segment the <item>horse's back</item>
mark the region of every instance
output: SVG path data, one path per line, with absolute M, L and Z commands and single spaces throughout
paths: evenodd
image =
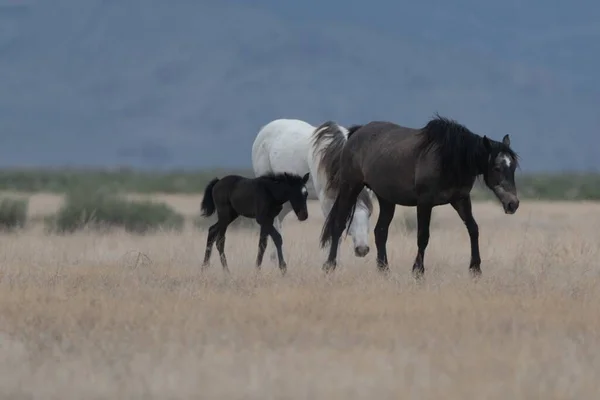
M 359 179 L 379 195 L 391 201 L 399 198 L 406 199 L 403 205 L 412 205 L 414 201 L 414 182 L 417 164 L 418 154 L 416 150 L 419 139 L 418 135 L 419 130 L 384 121 L 372 121 L 355 132 L 349 139 L 342 155 L 343 163 L 345 167 L 343 173 L 344 179 Z
M 348 140 L 347 151 L 347 155 L 365 156 L 372 153 L 377 156 L 396 150 L 402 143 L 402 147 L 410 147 L 415 146 L 418 140 L 417 134 L 420 130 L 418 129 L 406 127 L 391 122 L 383 121 L 373 121 L 366 124 L 353 133 Z
M 252 152 L 252 158 L 254 171 L 257 176 L 269 172 L 288 172 L 302 175 L 309 172 L 307 157 L 310 137 L 315 127 L 304 121 L 295 119 L 277 119 L 265 125 L 259 132 L 254 142 Z

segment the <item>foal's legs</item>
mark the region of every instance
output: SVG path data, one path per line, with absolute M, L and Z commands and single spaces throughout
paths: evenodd
M 326 273 L 332 271 L 336 268 L 338 249 L 342 234 L 346 227 L 347 219 L 351 213 L 352 207 L 357 201 L 359 195 L 364 185 L 361 183 L 355 183 L 352 185 L 345 183 L 341 188 L 336 200 L 339 204 L 333 206 L 330 212 L 333 225 L 330 249 L 327 260 L 323 266 Z
M 271 220 L 270 222 L 261 222 L 261 228 L 259 242 L 259 248 L 257 258 L 257 262 L 256 267 L 260 269 L 264 253 L 264 246 L 267 240 L 267 235 L 271 236 L 276 248 L 279 266 L 279 267 L 283 275 L 286 273 L 287 266 L 283 256 L 282 245 L 282 238 L 278 231 L 275 228 Z
M 383 199 L 379 196 L 377 196 L 380 210 L 379 217 L 375 227 L 374 236 L 375 234 L 375 242 L 377 250 L 377 266 L 379 271 L 387 273 L 389 270 L 386 247 L 386 244 L 388 236 L 389 226 L 393 218 L 395 211 L 395 204 Z
M 418 279 L 422 277 L 424 273 L 424 258 L 425 250 L 428 244 L 430 234 L 429 232 L 431 215 L 432 211 L 432 206 L 428 205 L 417 205 L 417 216 L 418 234 L 417 232 L 418 253 L 415 259 L 412 270 L 414 276 Z
M 275 244 L 277 251 L 278 260 L 280 271 L 281 269 L 282 275 L 286 273 L 287 266 L 283 256 L 282 245 L 282 241 L 283 243 L 282 237 L 272 225 L 269 232 L 269 234 Z
M 207 242 L 204 260 L 202 266 L 203 269 L 207 267 L 208 267 L 212 251 L 212 248 L 218 234 L 218 228 L 219 222 L 217 222 L 211 226 L 210 227 L 208 231 Z
M 457 200 L 451 203 L 452 207 L 456 210 L 458 214 L 466 226 L 469 235 L 471 248 L 471 257 L 469 269 L 473 277 L 479 277 L 481 274 L 480 266 L 481 262 L 478 240 L 479 235 L 478 226 L 473 216 L 471 200 L 470 196 Z
M 224 251 L 225 243 L 225 237 L 226 231 L 228 227 L 239 215 L 233 210 L 229 210 L 229 212 L 219 215 L 219 219 L 218 232 L 216 241 L 216 245 L 218 252 L 219 250 L 221 264 L 225 272 L 229 273 L 228 265 Z
M 289 201 L 283 204 L 282 209 L 278 216 L 276 216 L 273 222 L 275 228 L 281 237 L 283 236 L 282 231 L 282 223 L 285 217 L 293 210 Z M 273 262 L 278 258 L 276 246 L 271 253 L 270 258 Z
M 263 260 L 264 254 L 267 244 L 268 235 L 268 231 L 266 226 L 261 225 L 260 230 L 260 235 L 259 239 L 258 252 L 256 262 L 256 268 L 259 270 L 261 266 Z M 275 255 L 276 254 L 276 250 L 274 250 Z

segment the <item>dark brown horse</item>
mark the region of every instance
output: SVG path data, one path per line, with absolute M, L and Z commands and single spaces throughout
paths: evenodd
M 305 185 L 310 177 L 308 173 L 303 176 L 287 173 L 272 173 L 253 178 L 248 178 L 237 175 L 229 175 L 220 179 L 215 178 L 206 186 L 201 208 L 203 216 L 210 216 L 216 211 L 219 220 L 209 228 L 208 233 L 203 268 L 209 265 L 213 245 L 215 241 L 220 255 L 220 261 L 225 272 L 229 272 L 226 257 L 224 251 L 226 228 L 240 216 L 254 218 L 260 226 L 259 248 L 256 263 L 257 269 L 261 266 L 267 242 L 267 236 L 271 237 L 276 247 L 280 270 L 284 275 L 286 271 L 286 263 L 283 257 L 282 248 L 282 237 L 275 228 L 273 224 L 275 217 L 281 212 L 283 204 L 289 201 L 300 222 L 308 219 L 307 202 L 308 193 Z
M 348 222 L 352 219 L 353 209 L 358 195 L 365 186 L 371 189 L 378 198 L 380 209 L 379 217 L 374 230 L 377 253 L 377 266 L 381 272 L 389 272 L 386 248 L 389 226 L 393 218 L 396 205 L 417 207 L 418 251 L 413 266 L 413 274 L 418 278 L 424 274 L 424 257 L 429 238 L 429 230 L 432 207 L 450 203 L 466 226 L 470 238 L 471 248 L 470 272 L 475 276 L 481 275 L 477 224 L 473 216 L 470 193 L 477 177 L 482 175 L 485 183 L 501 202 L 506 214 L 514 214 L 519 205 L 514 178 L 515 170 L 518 164 L 518 156 L 510 147 L 509 134 L 500 142 L 475 134 L 459 123 L 436 115 L 421 129 L 408 128 L 393 123 L 375 121 L 351 130 L 341 155 L 340 166 L 341 180 L 329 180 L 339 184 L 338 194 L 324 225 L 321 237 L 321 248 L 331 241 L 329 256 L 323 267 L 326 272 L 335 269 L 338 242 Z

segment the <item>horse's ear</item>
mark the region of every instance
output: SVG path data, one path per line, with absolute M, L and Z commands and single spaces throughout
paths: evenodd
M 303 182 L 305 185 L 308 181 L 309 177 L 309 173 L 306 173 L 303 178 Z
M 486 136 L 484 136 L 483 139 L 483 143 L 486 150 L 490 153 L 492 149 L 491 143 L 488 137 Z
M 502 142 L 503 142 L 504 145 L 509 146 L 510 146 L 510 139 L 509 134 L 506 134 L 503 138 Z

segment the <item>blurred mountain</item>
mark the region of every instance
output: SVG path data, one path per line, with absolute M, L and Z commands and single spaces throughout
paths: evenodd
M 347 125 L 381 118 L 414 127 L 423 126 L 435 111 L 458 120 L 473 130 L 498 139 L 510 132 L 514 148 L 521 153 L 523 170 L 595 170 L 600 167 L 597 105 L 600 101 L 600 3 L 587 0 L 568 2 L 548 0 L 489 2 L 470 0 L 374 1 L 342 0 L 289 2 L 278 0 L 233 1 L 167 0 L 0 0 L 0 166 L 77 165 L 124 165 L 159 168 L 186 167 L 249 167 L 251 143 L 261 126 L 277 117 L 299 118 L 316 125 L 330 118 Z

